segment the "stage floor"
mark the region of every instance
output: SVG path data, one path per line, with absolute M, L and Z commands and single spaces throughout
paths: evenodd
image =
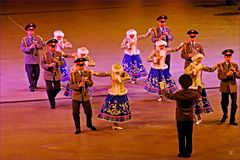
M 129 93 L 129 98 L 133 116 L 132 120 L 121 125 L 126 129 L 119 131 L 113 131 L 109 122 L 98 120 L 97 116 L 106 96 L 110 82 L 108 78 L 100 78 L 94 77 L 93 96 L 91 100 L 93 111 L 93 121 L 97 128 L 98 132 L 92 132 L 85 127 L 85 116 L 82 111 L 81 115 L 83 133 L 74 136 L 74 126 L 71 113 L 71 99 L 65 98 L 62 91 L 58 94 L 56 110 L 50 110 L 45 89 L 45 83 L 41 74 L 37 91 L 33 93 L 29 91 L 27 77 L 24 69 L 23 56 L 20 50 L 20 41 L 26 34 L 23 28 L 28 22 L 34 22 L 37 26 L 36 34 L 42 36 L 45 41 L 53 37 L 53 32 L 57 29 L 63 30 L 66 38 L 73 44 L 73 48 L 65 51 L 72 54 L 80 47 L 84 46 L 88 48 L 92 57 L 97 63 L 93 70 L 98 71 L 109 71 L 113 63 L 121 63 L 124 54 L 119 45 L 128 29 L 133 28 L 137 30 L 139 34 L 145 33 L 149 28 L 157 25 L 156 18 L 161 14 L 165 14 L 169 17 L 167 23 L 175 37 L 170 46 L 177 46 L 180 42 L 188 40 L 187 31 L 195 28 L 199 33 L 198 40 L 203 45 L 206 56 L 203 63 L 212 66 L 224 60 L 221 53 L 224 49 L 231 48 L 235 50 L 233 61 L 239 64 L 240 57 L 239 52 L 240 41 L 239 18 L 240 13 L 236 5 L 226 7 L 223 0 L 208 1 L 174 0 L 164 0 L 160 2 L 156 0 L 143 1 L 131 0 L 115 1 L 105 0 L 97 1 L 42 2 L 1 2 L 0 25 L 1 29 L 0 54 L 1 87 L 0 108 L 0 160 L 99 160 L 112 159 L 116 160 L 167 159 L 176 160 L 178 151 L 177 136 L 175 121 L 175 102 L 169 100 L 165 102 L 157 102 L 157 96 L 144 92 L 143 88 L 146 78 L 139 80 L 137 84 L 126 83 Z M 203 80 L 207 88 L 207 95 L 215 112 L 203 116 L 203 124 L 194 127 L 193 140 L 193 154 L 191 159 L 196 160 L 216 159 L 227 160 L 240 160 L 240 128 L 226 124 L 218 124 L 222 114 L 220 105 L 219 81 L 215 73 L 204 73 Z M 144 65 L 149 72 L 150 65 L 146 60 L 153 47 L 150 37 L 140 41 L 138 45 Z M 184 60 L 180 58 L 180 51 L 172 54 L 171 73 L 176 80 L 183 72 Z M 72 59 L 67 59 L 69 66 L 73 64 Z M 235 119 L 239 122 L 239 108 Z M 240 100 L 238 95 L 238 105 Z

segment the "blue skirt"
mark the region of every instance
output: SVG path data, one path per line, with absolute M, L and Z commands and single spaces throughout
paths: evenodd
M 61 78 L 61 82 L 71 81 L 70 80 L 70 72 L 66 62 L 64 58 L 61 59 L 64 61 L 64 65 L 62 66 L 60 66 Z
M 151 68 L 144 88 L 147 92 L 152 93 L 159 93 L 157 94 L 161 95 L 161 91 L 159 83 L 163 81 L 164 83 L 165 81 L 165 90 L 169 93 L 174 93 L 178 90 L 177 86 L 168 69 L 169 68 L 163 69 L 159 69 Z
M 122 96 L 115 96 L 108 94 L 98 116 L 98 118 L 108 120 L 106 121 L 115 122 L 122 122 L 127 121 L 131 119 L 131 114 L 130 107 L 128 99 L 127 94 L 126 94 Z
M 142 59 L 141 61 L 140 55 L 132 55 L 124 54 L 124 59 L 123 57 L 122 63 L 124 70 L 125 71 L 131 76 L 129 77 L 136 78 L 134 79 L 139 78 L 147 76 L 147 73 L 145 67 L 143 66 Z
M 207 95 L 205 89 L 202 89 L 202 94 L 200 98 L 194 103 L 194 113 L 197 115 L 205 113 L 209 113 L 214 111 L 213 110 L 210 105 L 209 100 L 208 102 Z

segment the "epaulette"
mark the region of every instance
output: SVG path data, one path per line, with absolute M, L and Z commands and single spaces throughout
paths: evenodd
M 26 47 L 28 47 L 26 41 L 27 36 L 23 37 L 22 39 Z
M 70 68 L 70 72 L 74 74 L 75 72 L 76 74 L 78 70 L 77 70 L 75 66 L 73 66 Z
M 41 36 L 37 35 L 34 37 L 41 39 L 39 40 L 43 40 Z
M 87 73 L 91 73 L 92 72 L 88 69 L 84 69 Z

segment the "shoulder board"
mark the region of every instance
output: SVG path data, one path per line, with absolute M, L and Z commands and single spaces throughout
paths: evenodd
M 92 72 L 88 69 L 84 69 L 85 71 L 89 73 L 90 72 Z
M 42 37 L 38 35 L 34 36 L 37 38 L 40 38 L 42 41 Z

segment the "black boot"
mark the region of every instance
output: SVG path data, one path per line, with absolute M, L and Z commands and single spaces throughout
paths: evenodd
M 75 127 L 76 129 L 75 134 L 80 134 L 81 133 L 80 124 L 80 119 L 79 115 L 73 115 L 74 123 L 75 123 Z
M 86 115 L 86 120 L 87 118 L 86 122 L 87 120 L 87 127 L 91 129 L 92 131 L 96 131 L 97 130 L 96 127 L 92 125 L 92 115 Z
M 237 126 L 239 124 L 235 122 L 235 117 L 237 106 L 232 106 L 231 110 L 230 119 L 230 123 L 228 124 L 233 125 Z
M 220 122 L 220 123 L 224 123 L 228 117 L 227 118 L 227 114 L 224 114 Z

